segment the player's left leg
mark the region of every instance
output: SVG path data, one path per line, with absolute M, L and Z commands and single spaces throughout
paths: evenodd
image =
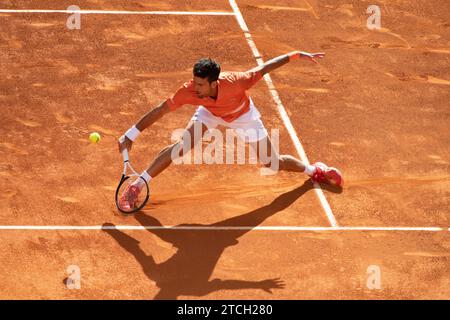
M 268 135 L 264 135 L 261 139 L 257 141 L 253 141 L 249 142 L 251 146 L 255 151 L 257 155 L 259 160 L 265 167 L 272 168 L 278 168 L 278 170 L 287 171 L 300 172 L 304 172 L 307 170 L 307 166 L 300 160 L 290 155 L 280 155 L 275 148 L 272 143 Z M 310 168 L 309 166 L 310 172 L 314 170 L 311 166 Z
M 313 181 L 321 183 L 328 183 L 333 185 L 342 186 L 343 184 L 343 178 L 341 172 L 337 169 L 333 167 L 329 167 L 320 161 L 313 164 L 307 164 L 296 158 L 291 155 L 280 155 L 277 150 L 273 145 L 263 124 L 260 118 L 251 122 L 246 126 L 246 130 L 252 129 L 249 131 L 258 133 L 245 136 L 247 140 L 256 152 L 258 158 L 263 165 L 274 170 L 280 170 L 298 172 L 303 172 L 310 177 Z
M 343 177 L 339 170 L 333 167 L 329 167 L 323 163 L 317 162 L 312 165 L 303 163 L 302 161 L 290 155 L 280 155 L 274 147 L 269 137 L 267 135 L 255 142 L 250 142 L 250 144 L 255 150 L 259 159 L 263 164 L 265 166 L 269 168 L 277 168 L 280 170 L 298 172 L 303 172 L 309 176 L 313 181 L 321 183 L 326 183 L 338 186 L 343 186 Z M 274 163 L 275 160 L 279 163 Z

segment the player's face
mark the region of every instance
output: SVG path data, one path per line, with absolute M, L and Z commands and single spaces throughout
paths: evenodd
M 213 91 L 212 85 L 214 82 L 210 84 L 207 78 L 202 78 L 194 76 L 193 81 L 194 79 L 194 89 L 196 92 L 199 98 L 203 98 L 211 95 Z

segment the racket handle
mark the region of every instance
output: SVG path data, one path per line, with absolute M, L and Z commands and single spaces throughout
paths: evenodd
M 126 149 L 125 148 L 122 152 L 122 154 L 124 162 L 130 161 L 129 160 L 128 150 Z

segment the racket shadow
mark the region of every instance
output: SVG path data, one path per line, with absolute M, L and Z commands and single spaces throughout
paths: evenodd
M 220 290 L 260 289 L 271 293 L 272 289 L 284 289 L 284 283 L 279 279 L 267 279 L 260 281 L 210 279 L 216 265 L 225 249 L 239 243 L 238 239 L 251 230 L 196 230 L 148 229 L 149 232 L 170 243 L 178 249 L 174 255 L 162 263 L 156 263 L 152 256 L 145 253 L 140 247 L 138 241 L 118 229 L 103 229 L 112 237 L 140 263 L 144 272 L 148 278 L 154 281 L 160 290 L 154 299 L 176 299 L 180 296 L 202 296 Z M 183 224 L 179 226 L 209 226 L 213 227 L 228 226 L 247 226 L 256 227 L 275 214 L 287 208 L 308 191 L 314 189 L 311 181 L 307 180 L 304 184 L 275 198 L 270 204 L 244 214 L 209 225 L 193 224 Z M 157 219 L 140 212 L 134 216 L 142 226 L 163 226 Z M 113 226 L 111 223 L 103 226 Z

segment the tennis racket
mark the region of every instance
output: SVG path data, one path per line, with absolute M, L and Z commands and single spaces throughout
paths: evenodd
M 147 183 L 132 167 L 129 161 L 128 150 L 124 149 L 122 153 L 124 165 L 123 173 L 115 194 L 115 199 L 116 205 L 119 211 L 126 214 L 131 214 L 140 211 L 146 204 L 149 198 L 149 188 Z M 136 179 L 140 179 L 144 182 L 145 186 L 138 193 L 135 187 L 130 187 Z M 127 172 L 127 167 L 131 172 L 128 176 Z

